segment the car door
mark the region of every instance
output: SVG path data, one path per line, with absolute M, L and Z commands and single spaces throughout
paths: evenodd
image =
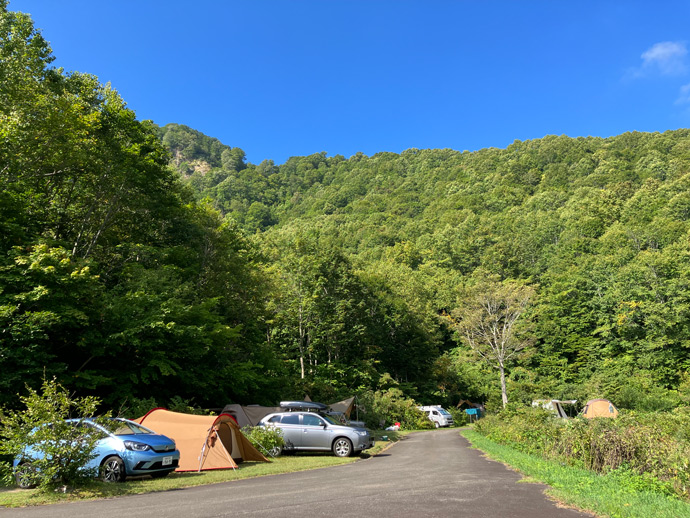
M 93 453 L 95 456 L 86 463 L 85 468 L 89 469 L 98 470 L 101 462 L 108 453 L 112 453 L 110 446 L 108 442 L 109 436 L 99 427 L 90 421 L 82 420 L 73 420 L 70 424 L 83 432 L 80 433 L 98 437 L 99 440 L 95 443 Z M 79 441 L 85 445 L 86 441 L 82 439 Z
M 319 450 L 330 450 L 333 437 L 333 431 L 328 426 L 325 420 L 314 414 L 306 413 L 302 415 L 302 449 Z
M 283 437 L 286 449 L 295 449 L 300 448 L 302 441 L 302 430 L 300 422 L 300 413 L 288 413 L 281 416 L 280 427 L 283 432 Z

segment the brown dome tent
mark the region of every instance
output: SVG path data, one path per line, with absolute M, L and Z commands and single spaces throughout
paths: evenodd
M 606 399 L 595 399 L 587 402 L 581 412 L 582 416 L 589 419 L 597 417 L 609 417 L 614 418 L 618 416 L 618 411 L 614 404 Z
M 203 470 L 237 468 L 238 463 L 244 461 L 268 461 L 249 441 L 242 433 L 238 425 L 231 415 L 224 414 L 213 416 L 193 415 L 174 412 L 161 408 L 155 408 L 136 421 L 159 433 L 174 439 L 181 455 L 179 465 L 176 471 L 199 471 Z

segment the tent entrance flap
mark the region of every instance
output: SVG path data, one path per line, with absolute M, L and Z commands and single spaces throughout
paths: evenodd
M 213 426 L 209 429 L 208 434 L 202 448 L 199 460 L 199 467 L 197 471 L 201 471 L 210 456 L 218 461 L 225 461 L 234 471 L 237 467 L 237 464 L 228 452 L 228 445 L 232 452 L 232 442 L 231 437 L 230 427 L 221 422 Z M 212 464 L 216 465 L 217 461 Z M 219 460 L 217 457 L 221 457 Z

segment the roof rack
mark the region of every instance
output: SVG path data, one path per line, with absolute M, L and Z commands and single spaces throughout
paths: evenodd
M 312 411 L 321 412 L 329 410 L 329 406 L 322 403 L 307 401 L 281 401 L 279 406 L 287 411 Z

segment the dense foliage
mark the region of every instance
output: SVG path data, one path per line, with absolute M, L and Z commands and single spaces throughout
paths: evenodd
M 620 407 L 643 409 L 673 408 L 690 400 L 690 265 L 690 130 L 626 134 L 609 138 L 552 136 L 472 153 L 443 149 L 328 157 L 326 153 L 291 158 L 283 164 L 247 162 L 244 152 L 185 126 L 138 121 L 117 93 L 92 76 L 53 69 L 51 49 L 26 15 L 9 11 L 4 0 L 0 2 L 0 326 L 0 404 L 18 405 L 17 394 L 51 376 L 79 394 L 98 396 L 113 409 L 132 401 L 180 402 L 216 409 L 229 402 L 275 404 L 282 399 L 304 397 L 330 402 L 355 394 L 383 393 L 392 387 L 422 403 L 452 405 L 462 398 L 500 405 L 499 372 L 484 364 L 448 323 L 448 315 L 462 315 L 464 296 L 489 278 L 535 290 L 526 318 L 532 323 L 524 343 L 531 344 L 506 369 L 508 401 L 529 401 L 535 397 L 570 398 L 609 397 Z
M 24 408 L 18 412 L 0 413 L 0 453 L 8 456 L 10 460 L 0 463 L 0 473 L 6 483 L 16 477 L 21 478 L 23 486 L 37 486 L 44 491 L 64 486 L 80 485 L 92 480 L 98 474 L 96 469 L 89 469 L 85 467 L 96 455 L 94 451 L 98 440 L 102 438 L 94 427 L 80 426 L 64 421 L 70 418 L 93 417 L 98 407 L 98 400 L 92 397 L 72 398 L 66 389 L 53 380 L 45 380 L 41 392 L 30 390 L 27 396 L 20 398 Z M 10 461 L 15 457 L 22 460 L 14 470 Z
M 641 480 L 647 488 L 686 497 L 690 496 L 690 468 L 687 463 L 690 452 L 690 415 L 686 408 L 670 412 L 624 413 L 616 419 L 605 418 L 585 419 L 580 417 L 575 419 L 558 419 L 546 410 L 531 408 L 514 408 L 479 420 L 475 425 L 475 430 L 494 441 L 511 446 L 521 451 L 554 459 L 601 473 L 618 471 L 626 480 L 630 480 L 629 474 L 638 475 L 631 480 Z
M 151 123 L 138 121 L 116 92 L 85 73 L 68 74 L 50 67 L 51 50 L 27 15 L 8 11 L 4 1 L 0 3 L 0 131 L 0 283 L 0 404 L 16 405 L 25 383 L 37 388 L 43 379 L 54 376 L 73 391 L 100 396 L 105 403 L 116 407 L 127 397 L 186 398 L 201 404 L 261 396 L 270 401 L 273 395 L 264 379 L 276 361 L 263 346 L 263 295 L 256 255 L 237 226 L 203 204 L 195 203 L 168 167 L 169 156 Z
M 477 368 L 465 345 L 453 342 L 451 333 L 439 325 L 438 315 L 458 309 L 461 294 L 490 276 L 539 287 L 531 309 L 534 347 L 509 371 L 509 399 L 527 401 L 535 397 L 587 398 L 607 396 L 623 407 L 646 409 L 673 407 L 688 400 L 688 307 L 690 186 L 690 131 L 680 130 L 660 134 L 631 133 L 609 138 L 573 138 L 554 136 L 471 153 L 448 150 L 408 150 L 402 153 L 327 157 L 325 153 L 292 158 L 281 166 L 244 164 L 241 168 L 214 167 L 212 159 L 179 172 L 200 198 L 210 198 L 217 209 L 239 221 L 259 247 L 272 249 L 277 242 L 309 238 L 311 258 L 329 262 L 333 248 L 377 299 L 364 302 L 369 309 L 388 303 L 382 316 L 384 329 L 395 329 L 390 336 L 374 341 L 376 347 L 391 347 L 393 356 L 379 355 L 376 368 L 402 380 L 412 380 L 422 397 L 448 401 L 460 397 L 498 402 L 494 372 Z M 294 259 L 281 247 L 270 268 L 295 272 Z M 169 125 L 161 133 L 193 134 L 183 126 Z M 298 323 L 280 327 L 296 337 L 300 328 Z M 420 368 L 412 377 L 399 369 Z M 396 324 L 407 336 L 400 342 Z M 259 208 L 267 216 L 257 223 Z M 183 149 L 169 138 L 173 150 Z

